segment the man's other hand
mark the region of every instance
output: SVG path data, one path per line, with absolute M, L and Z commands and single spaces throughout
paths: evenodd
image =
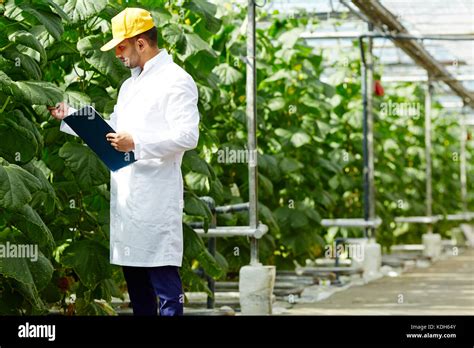
M 69 108 L 67 104 L 63 102 L 59 102 L 55 107 L 48 107 L 48 109 L 53 117 L 59 120 L 62 120 L 68 114 L 68 110 Z
M 106 134 L 106 138 L 117 151 L 124 152 L 128 152 L 134 150 L 135 146 L 133 139 L 133 137 L 128 133 L 124 132 L 120 132 L 118 133 L 110 133 Z

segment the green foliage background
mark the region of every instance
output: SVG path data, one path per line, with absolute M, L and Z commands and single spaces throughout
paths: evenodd
M 242 150 L 246 149 L 245 86 L 245 49 L 246 9 L 223 1 L 218 7 L 204 0 L 165 1 L 161 0 L 128 1 L 86 0 L 10 0 L 0 6 L 0 242 L 39 244 L 40 253 L 38 263 L 24 259 L 0 258 L 0 314 L 44 314 L 57 307 L 65 314 L 112 315 L 116 312 L 110 305 L 111 297 L 123 297 L 124 283 L 120 269 L 108 263 L 109 213 L 109 174 L 106 168 L 82 142 L 59 131 L 58 122 L 50 117 L 45 106 L 63 100 L 77 106 L 93 103 L 98 111 L 107 116 L 112 112 L 120 85 L 130 74 L 110 52 L 100 52 L 99 47 L 110 38 L 110 19 L 127 5 L 150 9 L 158 26 L 159 44 L 173 54 L 174 60 L 194 77 L 200 93 L 201 135 L 197 149 L 186 153 L 183 164 L 185 179 L 185 222 L 210 219 L 210 211 L 197 197 L 205 195 L 212 196 L 218 205 L 248 201 L 248 177 L 246 164 L 221 163 L 218 154 L 226 149 Z M 361 178 L 362 157 L 360 68 L 357 47 L 335 59 L 330 59 L 297 38 L 312 16 L 303 13 L 297 18 L 286 18 L 276 13 L 269 14 L 262 11 L 258 17 L 269 24 L 257 32 L 259 211 L 261 221 L 271 228 L 260 244 L 262 261 L 282 269 L 294 267 L 294 263 L 321 256 L 324 245 L 340 235 L 355 236 L 361 232 L 322 228 L 319 223 L 322 217 L 362 217 Z M 375 98 L 375 130 L 377 213 L 384 221 L 376 238 L 384 245 L 419 242 L 423 228 L 394 225 L 394 215 L 424 215 L 424 182 L 423 89 L 414 85 L 394 85 L 386 88 L 386 96 Z M 434 214 L 443 214 L 460 211 L 459 165 L 454 154 L 459 152 L 459 127 L 455 118 L 442 115 L 439 107 L 435 106 L 433 148 Z M 195 271 L 199 266 L 215 278 L 233 277 L 249 259 L 249 242 L 243 238 L 218 239 L 218 254 L 214 258 L 206 249 L 202 239 L 185 223 L 185 252 L 182 274 L 186 290 L 208 291 L 206 284 Z M 420 118 L 380 113 L 382 103 L 398 102 L 421 104 Z M 247 224 L 246 213 L 219 216 L 218 225 Z M 330 83 L 322 82 L 320 76 L 328 68 L 335 70 Z M 75 305 L 66 301 L 72 293 L 76 294 Z M 445 224 L 438 232 L 445 233 L 450 226 Z

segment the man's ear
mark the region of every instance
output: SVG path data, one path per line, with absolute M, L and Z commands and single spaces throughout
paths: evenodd
M 145 39 L 141 38 L 138 38 L 136 41 L 137 48 L 139 51 L 143 51 L 146 47 L 147 43 Z

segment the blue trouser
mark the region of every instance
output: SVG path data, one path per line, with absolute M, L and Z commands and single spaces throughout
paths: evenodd
M 160 316 L 174 316 L 183 315 L 183 307 L 184 297 L 178 267 L 174 266 L 146 267 L 137 267 L 123 266 L 123 271 L 127 285 L 134 315 L 142 315 L 157 316 L 158 306 L 157 296 L 160 302 L 159 311 Z

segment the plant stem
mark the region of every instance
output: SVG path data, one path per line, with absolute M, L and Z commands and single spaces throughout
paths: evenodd
M 5 109 L 9 103 L 11 98 L 10 94 L 8 97 L 7 95 L 7 98 L 3 106 L 0 111 L 0 113 L 3 113 Z
M 15 45 L 14 44 L 13 42 L 9 42 L 7 45 L 1 48 L 0 47 L 0 52 L 2 52 L 11 46 Z

